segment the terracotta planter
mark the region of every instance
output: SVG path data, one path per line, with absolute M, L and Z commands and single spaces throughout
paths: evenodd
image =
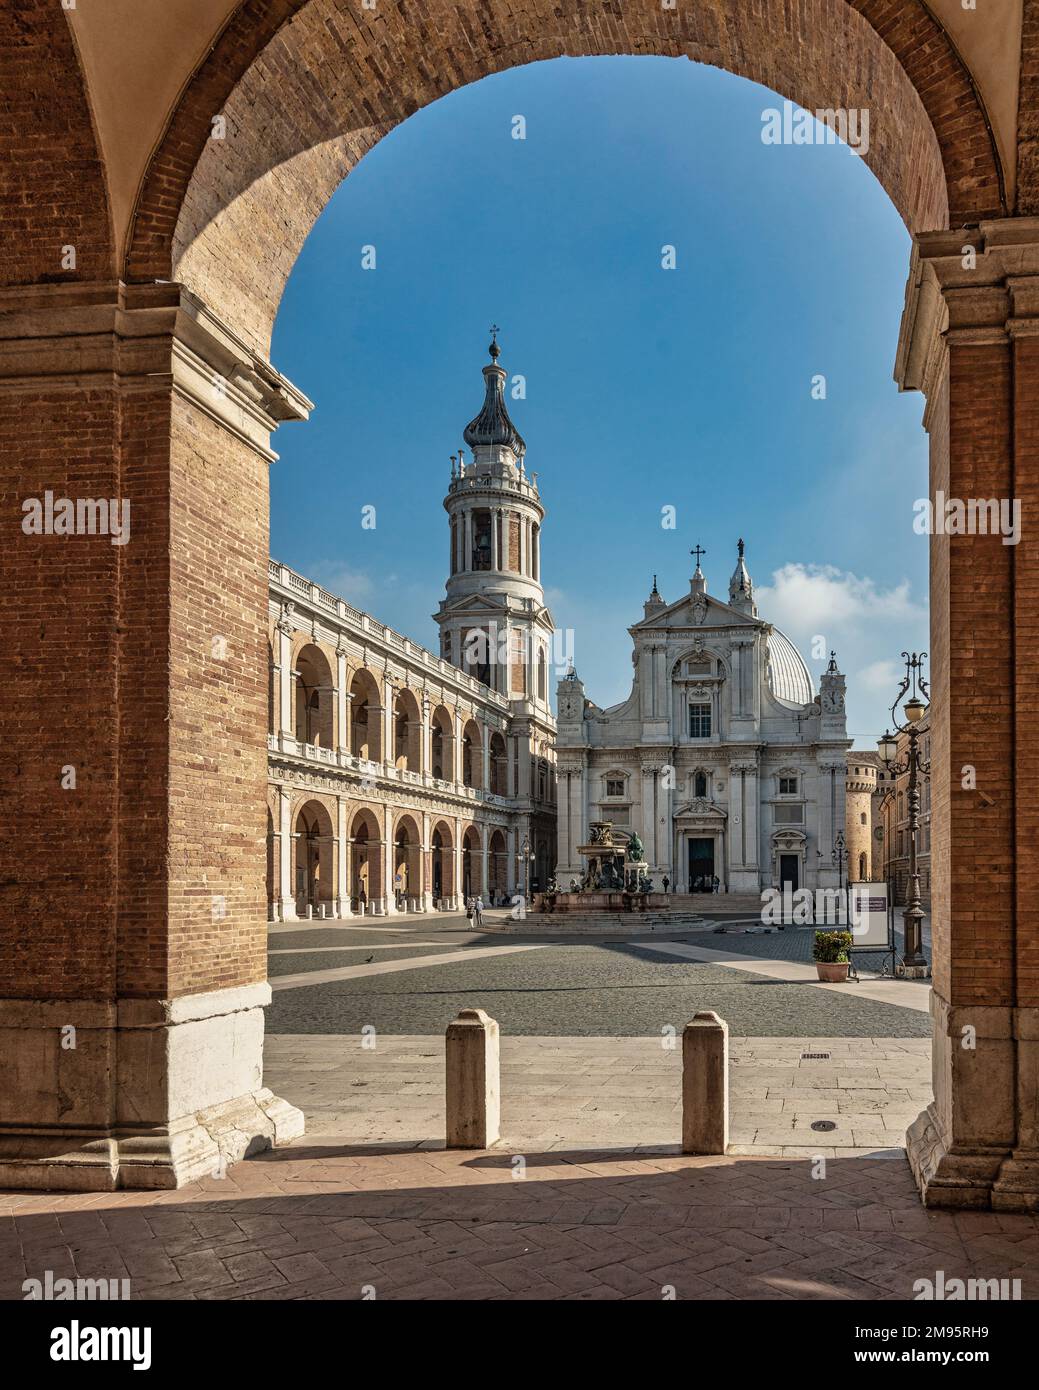
M 819 981 L 830 983 L 840 983 L 847 982 L 850 962 L 827 962 L 817 961 L 816 966 Z

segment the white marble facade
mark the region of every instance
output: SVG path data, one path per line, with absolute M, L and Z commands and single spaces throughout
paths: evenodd
M 846 751 L 845 680 L 832 656 L 817 695 L 807 666 L 790 640 L 758 614 L 741 541 L 726 603 L 710 594 L 698 563 L 687 594 L 669 605 L 653 587 L 643 618 L 632 627 L 634 676 L 631 693 L 622 703 L 603 710 L 587 697 L 583 683 L 573 670 L 558 684 L 558 884 L 563 888 L 582 871 L 577 846 L 586 842 L 590 821 L 611 820 L 620 838 L 637 831 L 657 889 L 666 875 L 672 892 L 689 892 L 717 877 L 719 892 L 759 892 L 766 887 L 836 887 L 841 875 L 836 836 L 844 831 Z

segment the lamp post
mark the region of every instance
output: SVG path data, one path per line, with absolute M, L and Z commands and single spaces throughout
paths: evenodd
M 844 888 L 844 865 L 846 861 L 846 841 L 843 831 L 838 831 L 834 839 L 833 854 L 838 866 L 839 876 L 839 886 L 842 893 Z
M 886 732 L 878 742 L 880 756 L 887 770 L 894 776 L 908 772 L 909 839 L 910 843 L 908 901 L 903 913 L 904 933 L 903 975 L 913 978 L 925 978 L 930 971 L 921 949 L 923 908 L 920 893 L 920 878 L 918 866 L 918 835 L 920 820 L 920 778 L 929 774 L 930 762 L 922 759 L 919 746 L 920 723 L 928 708 L 921 696 L 929 697 L 929 687 L 921 672 L 926 653 L 903 653 L 905 673 L 891 710 L 895 734 Z M 907 751 L 904 759 L 898 760 L 898 734 L 907 737 Z M 898 717 L 901 704 L 903 718 Z
M 525 836 L 518 856 L 521 866 L 521 872 L 523 876 L 524 890 L 524 897 L 526 902 L 530 903 L 530 876 L 532 863 L 535 858 L 535 854 L 530 845 L 529 837 Z

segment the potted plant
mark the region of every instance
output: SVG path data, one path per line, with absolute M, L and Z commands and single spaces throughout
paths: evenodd
M 852 943 L 852 934 L 848 931 L 842 930 L 816 931 L 813 952 L 819 981 L 831 983 L 841 983 L 847 981 L 850 964 L 849 949 Z

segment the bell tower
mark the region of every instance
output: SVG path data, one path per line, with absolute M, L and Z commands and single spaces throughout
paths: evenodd
M 527 475 L 525 463 L 526 444 L 508 415 L 504 393 L 506 377 L 494 326 L 487 365 L 483 366 L 484 398 L 481 410 L 465 428 L 463 437 L 473 456 L 467 461 L 464 449 L 451 459 L 451 475 L 444 505 L 449 517 L 450 561 L 445 597 L 434 617 L 441 630 L 441 656 L 494 690 L 542 715 L 549 711 L 549 675 L 553 622 L 545 603 L 541 581 L 540 540 L 545 511 L 539 495 L 536 474 Z

